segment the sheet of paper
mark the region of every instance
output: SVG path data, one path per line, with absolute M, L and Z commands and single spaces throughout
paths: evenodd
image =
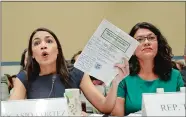
M 99 26 L 86 45 L 81 54 L 78 58 L 74 65 L 74 67 L 75 67 L 88 74 L 98 79 L 103 81 L 108 86 L 118 73 L 118 69 L 113 66 L 117 63 L 120 63 L 124 60 L 121 58 L 125 57 L 128 61 L 129 60 L 139 43 L 139 42 L 117 27 L 108 21 L 104 19 Z

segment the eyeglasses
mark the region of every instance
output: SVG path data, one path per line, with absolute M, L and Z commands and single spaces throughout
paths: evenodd
M 146 38 L 149 42 L 156 41 L 157 41 L 157 39 L 156 35 L 150 35 L 148 36 L 142 36 L 136 37 L 136 40 L 140 43 L 142 43 L 146 41 Z

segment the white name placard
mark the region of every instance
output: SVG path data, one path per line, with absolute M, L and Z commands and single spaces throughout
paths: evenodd
M 2 101 L 1 102 L 1 116 L 68 116 L 68 111 L 67 100 L 64 98 L 52 98 L 48 99 L 34 99 L 20 100 Z
M 142 99 L 142 116 L 185 116 L 185 93 L 181 92 L 172 92 L 166 93 L 162 92 L 164 93 L 157 93 L 147 94 L 143 94 Z

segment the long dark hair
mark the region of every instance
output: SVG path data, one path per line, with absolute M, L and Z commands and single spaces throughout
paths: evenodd
M 25 65 L 26 66 L 24 62 L 25 60 L 25 58 L 26 52 L 29 50 L 25 49 L 22 54 L 21 57 L 20 66 L 21 64 L 21 70 L 25 69 Z
M 173 55 L 172 54 L 172 50 L 170 46 L 168 44 L 166 39 L 161 33 L 159 29 L 150 23 L 144 22 L 140 22 L 142 23 L 137 23 L 131 30 L 129 34 L 130 34 L 130 36 L 134 37 L 135 33 L 139 30 L 137 29 L 147 29 L 151 31 L 157 36 L 158 46 L 158 50 L 157 54 L 154 59 L 154 67 L 153 69 L 154 73 L 158 75 L 161 80 L 166 81 L 170 79 L 170 75 L 172 68 L 172 62 L 171 60 Z M 130 75 L 135 75 L 139 73 L 140 71 L 140 67 L 138 59 L 134 54 L 129 61 L 130 67 Z
M 33 32 L 30 37 L 29 41 L 28 50 L 28 57 L 27 61 L 26 70 L 28 78 L 28 82 L 30 80 L 36 80 L 32 78 L 37 78 L 35 77 L 31 77 L 34 76 L 38 76 L 40 71 L 40 68 L 38 63 L 32 56 L 32 39 L 35 34 L 39 31 L 44 31 L 50 33 L 54 38 L 57 44 L 58 52 L 56 63 L 56 70 L 58 71 L 56 71 L 58 75 L 59 75 L 61 79 L 60 78 L 61 82 L 65 85 L 65 88 L 69 88 L 72 86 L 69 83 L 69 72 L 68 72 L 64 56 L 63 54 L 61 45 L 57 37 L 51 30 L 44 28 L 39 28 L 34 31 Z
M 75 62 L 75 57 L 81 54 L 82 52 L 82 50 L 79 51 L 72 56 L 74 57 L 72 57 L 70 62 L 72 63 L 70 64 L 74 64 Z
M 12 76 L 8 74 L 4 74 L 7 78 L 8 81 L 5 83 L 8 83 L 9 80 L 10 86 L 8 86 L 9 94 L 10 92 L 10 90 L 14 87 L 13 78 L 14 78 L 18 77 L 16 75 L 12 75 Z M 7 84 L 7 85 L 8 85 L 9 84 Z

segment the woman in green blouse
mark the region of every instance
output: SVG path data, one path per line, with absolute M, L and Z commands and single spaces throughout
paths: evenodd
M 179 71 L 176 70 L 172 68 L 171 57 L 172 59 L 172 51 L 170 47 L 167 42 L 166 38 L 161 34 L 160 30 L 155 27 L 155 26 L 151 24 L 146 22 L 142 22 L 135 25 L 130 32 L 130 35 L 133 37 L 140 43 L 136 50 L 134 54 L 129 61 L 129 65 L 131 65 L 125 67 L 126 71 L 130 70 L 130 74 L 119 83 L 117 94 L 117 98 L 115 106 L 112 112 L 112 115 L 121 116 L 127 115 L 141 110 L 142 98 L 142 93 L 155 93 L 157 88 L 164 88 L 165 93 L 166 92 L 175 92 L 180 90 L 180 87 L 184 86 L 183 85 L 183 81 Z

